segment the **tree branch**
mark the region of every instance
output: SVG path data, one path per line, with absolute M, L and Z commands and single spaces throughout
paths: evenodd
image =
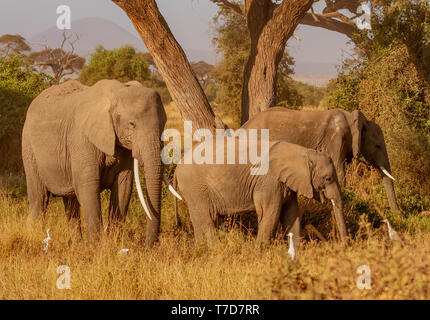
M 229 9 L 238 14 L 243 15 L 244 15 L 244 12 L 241 6 L 235 3 L 233 3 L 227 0 L 210 0 L 212 3 L 217 4 L 220 8 Z
M 358 31 L 358 28 L 353 24 L 346 23 L 338 20 L 326 17 L 322 15 L 316 15 L 318 22 L 314 19 L 311 13 L 306 13 L 300 24 L 305 25 L 322 28 L 344 34 L 350 39 L 354 33 Z

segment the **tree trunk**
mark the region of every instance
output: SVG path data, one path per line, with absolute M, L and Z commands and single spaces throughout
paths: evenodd
M 277 72 L 278 66 L 284 52 L 287 41 L 292 35 L 294 31 L 307 12 L 313 4 L 313 0 L 298 0 L 284 1 L 278 5 L 274 4 L 271 0 L 247 0 L 245 8 L 247 23 L 251 39 L 251 50 L 249 58 L 245 68 L 242 96 L 242 115 L 241 124 L 245 123 L 248 119 L 260 112 L 272 106 L 276 103 L 276 88 Z
M 183 120 L 189 120 L 193 122 L 193 128 L 206 128 L 212 130 L 217 127 L 223 127 L 222 121 L 216 118 L 207 98 L 192 69 L 183 50 L 174 37 L 166 21 L 159 11 L 155 0 L 111 0 L 124 10 L 128 15 L 149 51 L 158 69 L 162 75 L 166 83 L 167 87 L 181 114 Z

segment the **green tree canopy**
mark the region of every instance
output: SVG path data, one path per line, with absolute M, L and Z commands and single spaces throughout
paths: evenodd
M 4 57 L 6 57 L 12 55 L 23 54 L 21 53 L 27 52 L 31 50 L 30 46 L 26 42 L 25 38 L 20 35 L 16 34 L 18 35 L 4 34 L 6 35 L 0 36 L 0 55 Z
M 82 83 L 90 86 L 103 79 L 115 79 L 125 83 L 134 79 L 143 83 L 151 79 L 151 74 L 144 54 L 138 52 L 131 46 L 127 45 L 117 49 L 109 50 L 101 46 L 97 47 L 95 51 L 91 56 L 88 65 L 84 66 L 80 75 L 79 79 Z
M 39 74 L 32 71 L 32 67 L 25 56 L 14 56 L 6 59 L 0 57 L 0 154 L 8 154 L 0 164 L 0 172 L 8 171 L 10 172 L 22 169 L 21 152 L 18 151 L 21 149 L 21 134 L 26 112 L 32 100 L 42 91 L 51 85 L 52 78 L 44 74 Z

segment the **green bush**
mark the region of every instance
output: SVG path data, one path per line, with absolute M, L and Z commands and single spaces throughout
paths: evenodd
M 88 64 L 84 66 L 79 76 L 79 81 L 86 85 L 91 86 L 100 80 L 105 79 L 115 79 L 122 82 L 126 82 L 134 80 L 142 82 L 150 79 L 150 71 L 144 56 L 143 54 L 139 53 L 131 46 L 126 45 L 120 48 L 112 50 L 107 50 L 101 46 L 97 47 L 95 51 L 91 56 Z
M 26 112 L 32 100 L 42 91 L 51 85 L 52 78 L 44 74 L 37 74 L 32 71 L 26 58 L 22 56 L 14 56 L 6 59 L 0 59 L 0 152 L 5 160 L 0 161 L 0 173 L 11 172 L 18 172 L 22 171 L 21 148 L 21 135 Z
M 109 50 L 101 46 L 97 47 L 94 53 L 92 53 L 88 64 L 84 66 L 79 76 L 79 81 L 86 85 L 91 86 L 103 79 L 115 79 L 124 83 L 133 80 L 141 82 L 145 86 L 153 88 L 159 93 L 164 104 L 169 104 L 172 100 L 166 86 L 159 73 L 156 71 L 151 72 L 148 63 L 148 58 L 147 54 L 137 52 L 133 46 L 126 45 L 117 49 Z

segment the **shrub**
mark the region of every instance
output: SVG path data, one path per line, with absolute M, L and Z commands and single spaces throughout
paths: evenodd
M 42 91 L 51 85 L 52 78 L 44 74 L 38 74 L 31 71 L 29 64 L 25 57 L 21 56 L 15 56 L 5 59 L 0 59 L 0 153 L 5 160 L 0 161 L 0 173 L 9 172 L 18 172 L 22 171 L 21 148 L 21 135 L 26 112 L 32 100 Z

